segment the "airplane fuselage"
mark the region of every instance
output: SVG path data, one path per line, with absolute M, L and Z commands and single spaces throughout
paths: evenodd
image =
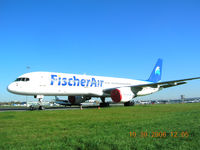
M 8 86 L 8 91 L 9 91 L 15 94 L 24 95 L 33 95 L 56 96 L 72 96 L 76 95 L 85 96 L 83 95 L 90 96 L 96 96 L 98 97 L 102 96 L 109 97 L 111 93 L 106 93 L 105 94 L 104 89 L 110 89 L 120 87 L 126 87 L 135 85 L 146 84 L 150 82 L 144 81 L 136 80 L 120 78 L 107 77 L 97 76 L 82 75 L 72 74 L 62 73 L 42 72 L 31 72 L 33 73 L 28 73 L 23 75 L 19 77 L 12 83 Z M 158 91 L 158 89 L 156 88 L 151 88 L 149 87 L 144 90 L 139 92 L 138 95 L 146 95 Z

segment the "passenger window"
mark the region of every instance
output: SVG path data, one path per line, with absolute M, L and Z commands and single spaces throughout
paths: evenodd
M 30 79 L 28 78 L 26 78 L 26 81 L 30 81 Z

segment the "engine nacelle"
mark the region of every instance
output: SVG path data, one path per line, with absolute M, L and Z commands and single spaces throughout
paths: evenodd
M 123 88 L 118 88 L 111 91 L 111 97 L 112 101 L 116 103 L 123 102 L 127 102 L 131 100 L 135 97 L 135 94 L 132 92 L 130 87 L 121 87 Z
M 69 102 L 73 105 L 76 105 L 86 101 L 87 100 L 91 99 L 91 97 L 77 96 L 68 96 L 68 98 Z

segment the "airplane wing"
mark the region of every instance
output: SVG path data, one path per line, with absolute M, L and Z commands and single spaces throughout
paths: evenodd
M 137 93 L 137 92 L 141 90 L 145 87 L 148 87 L 157 88 L 159 85 L 161 89 L 163 88 L 167 88 L 180 85 L 188 83 L 184 81 L 186 81 L 198 79 L 200 79 L 200 77 L 196 77 L 194 78 L 190 78 L 177 80 L 167 81 L 155 83 L 151 83 L 136 85 L 128 86 L 129 88 L 130 86 L 132 91 Z M 116 88 L 106 89 L 104 91 L 105 93 L 109 93 L 113 90 L 117 88 L 120 88 L 122 87 L 116 87 Z
M 160 87 L 166 88 L 179 85 L 188 83 L 184 81 L 186 81 L 198 79 L 200 79 L 200 77 L 195 77 L 197 78 L 190 78 L 177 80 L 167 81 L 155 83 L 144 84 L 140 85 L 132 86 L 130 87 L 158 87 L 156 86 L 160 85 Z

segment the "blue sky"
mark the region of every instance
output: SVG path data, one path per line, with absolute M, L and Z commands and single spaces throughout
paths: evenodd
M 95 0 L 72 0 L 66 1 L 56 0 L 28 0 L 30 1 L 22 0 L 0 0 L 0 48 L 1 52 L 0 61 L 0 67 L 1 71 L 0 78 L 0 101 L 9 100 L 25 100 L 25 96 L 18 96 L 11 94 L 6 91 L 7 85 L 11 82 L 18 76 L 27 72 L 36 71 L 47 71 L 71 73 L 105 76 L 130 78 L 135 79 L 147 79 L 149 76 L 158 58 L 164 59 L 162 81 L 200 76 L 200 72 L 199 68 L 200 64 L 200 2 L 192 0 L 188 1 L 178 0 L 162 0 L 164 1 L 156 0 L 147 1 L 141 0 L 135 1 L 117 0 L 113 1 Z M 186 85 L 167 89 L 150 96 L 142 97 L 142 99 L 179 98 L 179 94 L 183 94 L 187 97 L 199 96 L 200 81 L 196 80 L 190 82 Z M 30 65 L 30 69 L 25 68 Z

